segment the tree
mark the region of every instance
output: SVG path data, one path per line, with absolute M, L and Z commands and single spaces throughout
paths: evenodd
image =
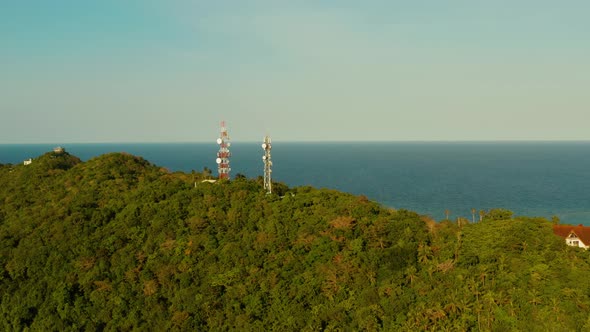
M 450 210 L 449 209 L 445 209 L 446 220 L 448 221 L 449 219 L 450 214 Z
M 497 208 L 495 209 L 491 209 L 484 217 L 485 219 L 492 220 L 511 220 L 513 215 L 512 211 L 505 209 Z
M 467 218 L 459 217 L 457 219 L 457 224 L 460 228 L 461 227 L 468 224 L 469 222 Z
M 203 170 L 203 175 L 205 179 L 210 179 L 210 178 L 212 174 L 212 170 L 207 167 L 204 167 Z
M 475 217 L 476 209 L 474 208 L 471 209 L 472 215 L 472 222 L 475 223 Z

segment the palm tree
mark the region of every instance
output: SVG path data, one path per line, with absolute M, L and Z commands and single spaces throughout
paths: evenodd
M 446 209 L 445 212 L 447 222 L 449 220 L 450 210 Z
M 479 221 L 481 222 L 483 219 L 484 214 L 485 216 L 485 212 L 484 210 L 480 210 L 479 213 L 480 218 Z
M 483 302 L 484 310 L 487 314 L 485 318 L 486 328 L 487 330 L 491 330 L 491 326 L 493 319 L 493 314 L 497 308 L 498 306 L 496 302 L 496 294 L 492 291 L 491 290 L 484 293 L 482 297 Z
M 472 222 L 475 223 L 475 217 L 476 209 L 474 208 L 471 209 L 472 215 Z
M 457 295 L 457 290 L 452 290 L 454 291 L 450 292 L 444 300 L 445 303 L 444 308 L 445 311 L 453 315 L 454 315 L 458 314 L 460 310 L 461 310 L 458 302 L 459 302 L 459 298 Z
M 419 263 L 426 263 L 429 261 L 429 257 L 431 253 L 431 248 L 423 243 L 420 243 L 418 246 L 418 259 Z
M 540 294 L 537 290 L 534 289 L 528 292 L 528 293 L 531 298 L 529 302 L 530 303 L 536 306 L 542 303 L 541 295 Z
M 405 271 L 407 282 L 408 280 L 411 286 L 416 280 L 417 278 L 417 269 L 413 266 L 409 266 Z

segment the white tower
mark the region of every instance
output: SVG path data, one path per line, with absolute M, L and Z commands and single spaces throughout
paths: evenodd
M 220 136 L 217 140 L 217 143 L 220 147 L 217 156 L 216 162 L 218 165 L 218 169 L 219 179 L 229 179 L 229 174 L 231 170 L 229 158 L 231 154 L 229 150 L 230 145 L 231 145 L 229 136 L 225 125 L 225 121 L 222 121 L 221 124 Z
M 262 158 L 264 163 L 264 189 L 266 189 L 268 193 L 272 193 L 272 186 L 271 175 L 272 171 L 271 169 L 272 165 L 271 154 L 271 140 L 269 136 L 265 136 L 263 141 L 262 148 L 264 150 L 264 154 Z

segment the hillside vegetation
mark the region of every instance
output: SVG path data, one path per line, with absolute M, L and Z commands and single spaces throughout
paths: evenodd
M 133 155 L 112 153 L 83 162 L 68 154 L 48 153 L 35 159 L 31 165 L 0 165 L 0 329 L 7 331 L 187 330 L 302 331 L 362 330 L 410 331 L 421 330 L 446 331 L 590 331 L 590 253 L 566 246 L 563 240 L 552 234 L 551 223 L 539 218 L 514 218 L 500 210 L 490 211 L 481 223 L 460 225 L 447 221 L 436 223 L 411 211 L 387 209 L 365 198 L 331 190 L 306 187 L 289 188 L 277 183 L 277 194 L 265 195 L 261 179 L 238 178 L 213 184 L 201 182 L 206 174 L 171 173 Z

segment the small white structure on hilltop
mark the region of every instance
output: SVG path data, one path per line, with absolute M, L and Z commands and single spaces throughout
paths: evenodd
M 64 148 L 60 146 L 56 147 L 53 150 L 54 153 L 56 153 L 60 154 L 65 152 L 65 148 Z
M 32 159 L 30 158 L 28 159 L 23 161 L 24 166 L 25 165 L 29 165 L 32 164 Z

